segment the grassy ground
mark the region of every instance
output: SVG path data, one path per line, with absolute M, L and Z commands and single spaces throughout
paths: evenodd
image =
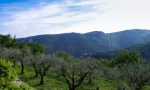
M 20 72 L 20 67 L 18 66 L 15 68 L 19 75 L 20 79 L 21 79 L 25 82 L 29 84 L 31 86 L 37 89 L 38 90 L 67 90 L 67 85 L 61 80 L 57 80 L 60 79 L 53 74 L 55 73 L 51 73 L 49 72 L 47 76 L 44 77 L 44 83 L 46 84 L 42 85 L 39 85 L 40 79 L 39 77 L 35 78 L 33 78 L 34 74 L 35 74 L 32 68 L 29 68 L 29 67 L 25 69 L 25 74 L 21 75 L 19 74 Z
M 25 69 L 25 73 L 24 75 L 20 75 L 19 72 L 20 74 L 20 66 L 16 66 L 15 69 L 18 72 L 19 76 L 19 77 L 23 82 L 27 83 L 31 86 L 38 90 L 68 90 L 68 86 L 67 85 L 63 80 L 63 78 L 53 72 L 46 73 L 48 74 L 46 75 L 48 76 L 44 77 L 44 80 L 45 84 L 43 85 L 39 85 L 40 80 L 39 77 L 35 78 L 33 78 L 34 74 L 35 74 L 33 69 L 28 67 L 28 68 Z M 118 82 L 112 80 L 108 80 L 104 78 L 100 78 L 96 80 L 93 80 L 93 84 L 87 84 L 87 81 L 83 82 L 83 83 L 79 88 L 78 86 L 77 90 L 96 90 L 96 87 L 99 87 L 99 90 L 117 90 L 117 86 L 118 88 L 119 86 Z M 147 87 L 143 88 L 143 90 L 150 90 L 150 87 L 149 86 L 145 86 Z M 122 85 L 127 86 L 126 84 L 122 84 L 121 87 Z
M 46 75 L 48 76 L 44 77 L 45 84 L 43 85 L 39 85 L 40 80 L 38 76 L 38 78 L 33 78 L 34 74 L 35 74 L 33 69 L 28 67 L 25 68 L 25 74 L 21 75 L 19 73 L 20 73 L 20 66 L 16 66 L 15 69 L 17 71 L 19 75 L 19 78 L 30 85 L 31 86 L 37 89 L 38 90 L 68 90 L 68 87 L 66 83 L 65 82 L 64 80 L 63 82 L 63 78 L 53 72 L 46 73 L 48 74 Z M 102 78 L 98 80 L 94 80 L 93 83 L 94 84 L 87 84 L 87 81 L 84 82 L 81 86 L 76 89 L 78 90 L 96 90 L 96 87 L 100 87 L 100 90 L 114 90 L 111 88 L 114 88 L 116 83 L 116 82 L 108 80 L 102 79 Z

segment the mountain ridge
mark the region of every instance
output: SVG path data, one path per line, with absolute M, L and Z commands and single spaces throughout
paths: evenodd
M 72 54 L 72 55 L 76 56 L 80 56 L 84 54 L 85 53 L 92 53 L 102 51 L 107 51 L 118 50 L 130 47 L 137 44 L 148 42 L 150 42 L 150 30 L 134 29 L 132 30 L 128 30 L 111 33 L 105 33 L 101 31 L 95 31 L 82 34 L 83 33 L 72 33 L 54 34 L 50 34 L 33 36 L 25 38 L 22 38 L 18 39 L 18 41 L 23 42 L 33 42 L 42 44 L 46 46 L 47 47 L 46 52 L 47 53 L 52 53 L 58 51 L 65 51 Z

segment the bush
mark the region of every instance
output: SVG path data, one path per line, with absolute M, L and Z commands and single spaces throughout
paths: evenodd
M 0 90 L 30 90 L 31 87 L 27 84 L 24 83 L 20 85 L 18 85 L 14 82 L 17 75 L 15 71 L 12 67 L 11 63 L 8 61 L 0 58 Z
M 12 67 L 11 63 L 6 60 L 0 58 L 0 88 L 5 88 L 6 87 L 8 83 L 12 82 L 16 76 L 16 72 L 15 71 Z

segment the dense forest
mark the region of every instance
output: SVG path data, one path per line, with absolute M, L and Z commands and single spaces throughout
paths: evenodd
M 111 59 L 100 58 L 88 57 L 90 56 L 78 58 L 73 56 L 69 53 L 63 51 L 55 52 L 51 54 L 45 54 L 44 52 L 46 47 L 42 45 L 37 43 L 27 42 L 18 42 L 15 38 L 8 35 L 5 36 L 1 35 L 0 38 L 0 89 L 3 90 L 150 90 L 150 66 L 148 62 L 145 62 L 141 56 L 141 53 L 135 50 L 131 50 L 131 51 L 127 49 L 123 51 L 123 50 L 118 53 Z

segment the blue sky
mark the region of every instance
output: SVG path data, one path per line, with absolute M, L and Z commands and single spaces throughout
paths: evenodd
M 102 31 L 107 33 L 125 30 L 130 29 L 150 29 L 150 9 L 149 11 L 150 5 L 149 6 L 150 0 L 0 0 L 0 33 L 3 34 L 8 34 L 15 35 L 18 37 L 25 37 L 43 34 L 53 34 L 62 33 L 75 32 L 84 33 L 92 31 Z

